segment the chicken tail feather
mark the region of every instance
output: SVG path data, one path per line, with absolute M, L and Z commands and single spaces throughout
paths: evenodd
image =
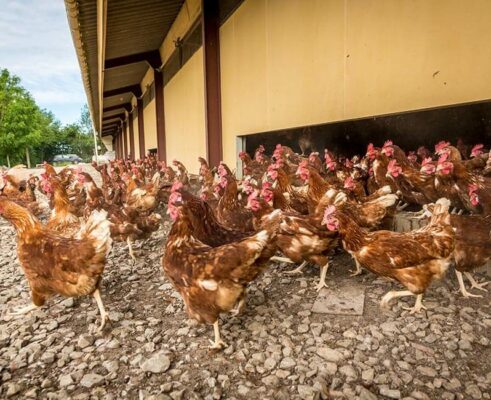
M 93 241 L 97 253 L 102 252 L 107 255 L 110 251 L 112 246 L 112 241 L 110 231 L 111 223 L 107 218 L 107 212 L 104 210 L 94 210 L 91 214 L 86 222 L 81 227 L 76 239 L 85 240 L 89 239 Z
M 385 208 L 386 208 L 390 207 L 394 205 L 398 199 L 398 196 L 394 194 L 387 194 L 380 197 L 369 202 L 371 204 L 377 204 Z

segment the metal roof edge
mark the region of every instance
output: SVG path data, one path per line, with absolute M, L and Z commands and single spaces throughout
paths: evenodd
M 82 33 L 80 30 L 80 25 L 78 17 L 79 13 L 78 6 L 79 0 L 64 0 L 69 25 L 81 73 L 83 83 L 87 98 L 91 119 L 96 131 L 99 132 L 100 128 L 99 124 L 100 120 L 99 115 L 98 104 L 96 108 L 92 99 L 98 94 L 94 93 L 90 83 L 89 72 L 89 68 L 82 38 Z

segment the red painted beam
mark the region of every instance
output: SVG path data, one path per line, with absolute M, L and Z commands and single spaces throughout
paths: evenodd
M 137 101 L 138 123 L 139 143 L 140 157 L 142 160 L 145 156 L 145 144 L 144 125 L 143 100 L 139 98 Z
M 107 112 L 116 110 L 120 109 L 124 109 L 128 111 L 132 110 L 131 109 L 131 104 L 129 103 L 122 103 L 124 104 L 120 104 L 108 107 L 103 108 L 103 112 Z
M 221 103 L 220 59 L 219 28 L 220 27 L 218 1 L 202 0 L 202 15 L 201 17 L 202 27 L 204 67 L 205 85 L 205 109 L 207 140 L 207 149 L 208 161 L 212 167 L 219 164 L 223 157 L 222 142 Z
M 105 98 L 119 95 L 128 93 L 132 93 L 135 97 L 139 97 L 143 94 L 142 93 L 140 85 L 136 84 L 137 85 L 132 85 L 124 87 L 117 88 L 110 90 L 104 91 L 103 93 L 103 97 Z
M 126 65 L 141 62 L 146 62 L 153 68 L 159 68 L 161 65 L 161 61 L 159 49 L 151 51 L 129 55 L 116 58 L 112 59 L 105 60 L 104 68 L 106 69 L 115 68 Z
M 135 160 L 135 149 L 134 132 L 133 113 L 129 113 L 128 119 L 129 129 L 129 135 L 130 149 L 129 156 L 131 160 Z
M 154 78 L 155 86 L 155 96 L 156 118 L 157 142 L 157 153 L 158 159 L 162 161 L 166 161 L 166 148 L 165 125 L 164 96 L 163 73 L 157 70 L 156 69 Z

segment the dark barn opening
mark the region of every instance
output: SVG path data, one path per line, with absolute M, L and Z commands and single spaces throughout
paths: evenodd
M 489 149 L 491 142 L 491 101 L 444 107 L 337 122 L 268 132 L 263 132 L 244 136 L 246 151 L 252 155 L 257 147 L 261 144 L 265 146 L 268 154 L 272 154 L 275 146 L 279 143 L 289 146 L 295 151 L 301 153 L 303 146 L 306 156 L 312 151 L 322 152 L 326 148 L 339 155 L 345 155 L 350 157 L 356 154 L 365 154 L 368 143 L 372 143 L 376 146 L 382 146 L 385 141 L 389 139 L 407 151 L 415 150 L 422 145 L 433 151 L 435 144 L 442 140 L 450 141 L 454 145 L 460 138 L 465 145 L 471 146 L 481 142 Z

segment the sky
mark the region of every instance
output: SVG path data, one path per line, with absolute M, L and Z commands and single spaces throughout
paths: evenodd
M 69 28 L 63 0 L 0 0 L 0 68 L 6 68 L 12 73 L 20 77 L 23 85 L 33 96 L 39 106 L 52 112 L 64 125 L 79 120 L 81 108 L 86 102 L 80 71 Z

